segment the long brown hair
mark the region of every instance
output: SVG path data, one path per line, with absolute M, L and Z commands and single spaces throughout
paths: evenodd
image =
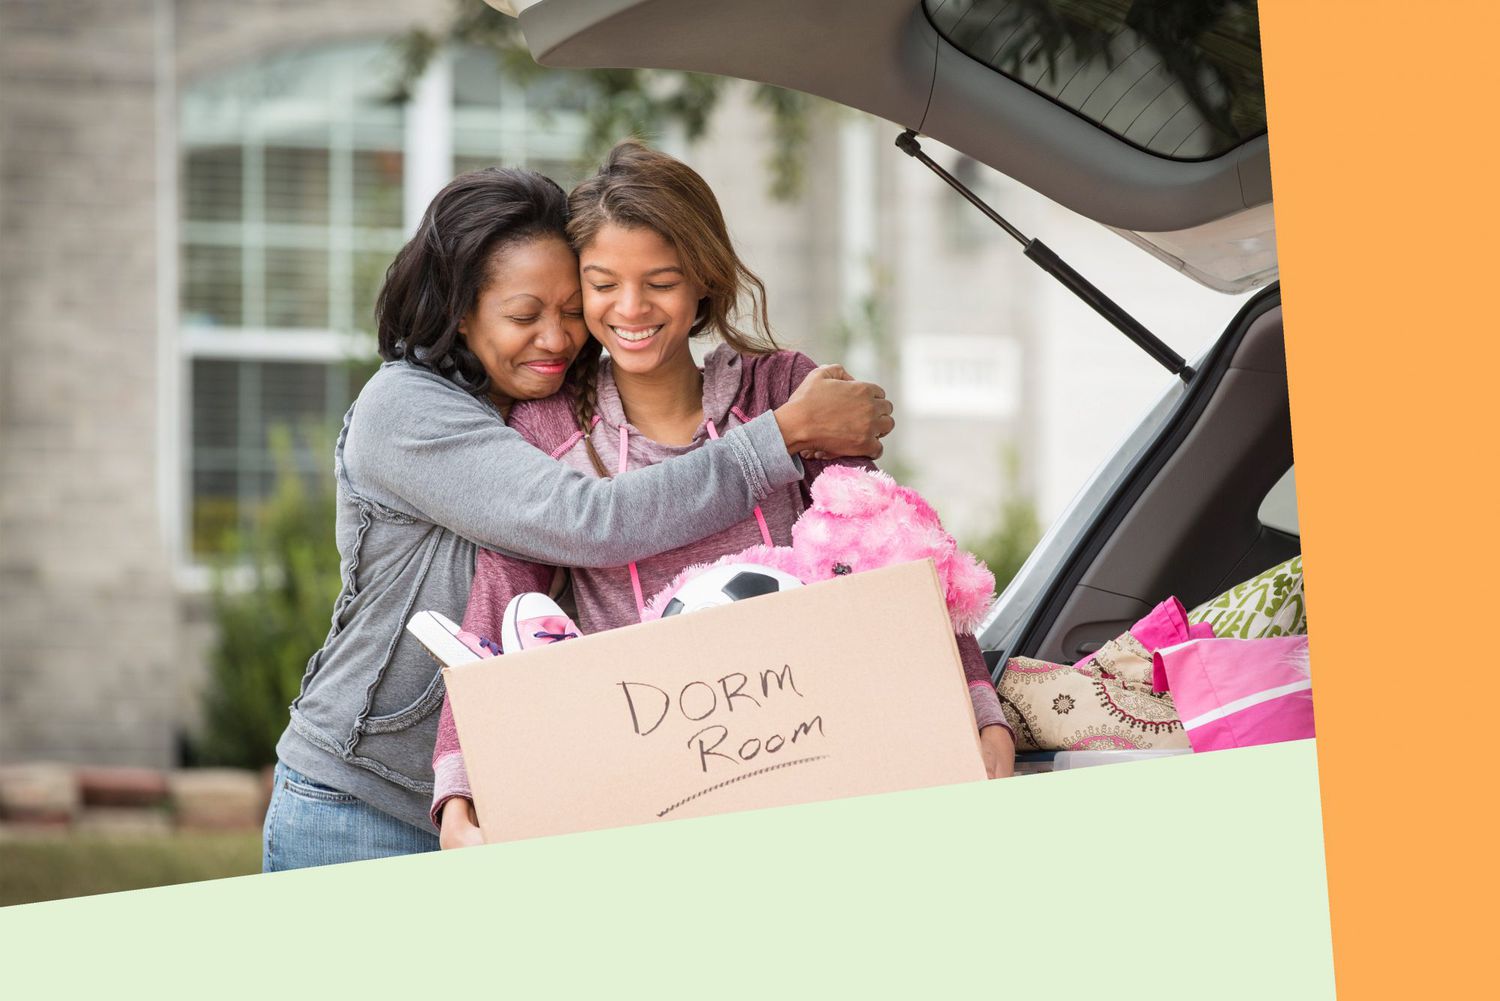
M 717 200 L 704 179 L 686 164 L 633 138 L 616 143 L 595 175 L 576 186 L 569 197 L 568 236 L 575 250 L 582 253 L 606 224 L 652 229 L 676 250 L 686 278 L 706 289 L 698 317 L 689 336 L 714 333 L 740 354 L 766 355 L 779 349 L 770 329 L 764 284 L 737 255 Z M 601 345 L 591 336 L 570 369 L 567 386 L 574 402 L 574 413 L 596 471 L 608 475 L 588 436 L 598 407 L 596 382 Z M 749 332 L 735 323 L 742 300 L 748 300 Z

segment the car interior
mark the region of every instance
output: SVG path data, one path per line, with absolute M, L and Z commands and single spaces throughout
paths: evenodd
M 1013 652 L 1059 663 L 1074 663 L 1126 629 L 1166 596 L 1176 595 L 1188 609 L 1299 553 L 1292 475 L 1292 443 L 1279 292 L 1252 300 L 1241 319 L 1242 329 L 1223 338 L 1196 379 L 1180 417 L 1096 522 Z

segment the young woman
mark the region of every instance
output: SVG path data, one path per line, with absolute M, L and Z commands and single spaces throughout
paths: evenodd
M 457 616 L 467 600 L 479 548 L 567 565 L 614 566 L 703 537 L 745 518 L 763 495 L 803 476 L 797 453 L 812 450 L 879 455 L 879 436 L 891 429 L 890 407 L 877 387 L 852 381 L 835 370 L 815 373 L 774 413 L 725 434 L 722 445 L 617 479 L 603 480 L 551 460 L 506 426 L 505 414 L 516 401 L 556 394 L 586 338 L 576 258 L 566 238 L 566 198 L 555 183 L 535 172 L 494 168 L 459 176 L 434 198 L 414 236 L 388 270 L 377 308 L 382 365 L 345 417 L 334 455 L 338 498 L 336 533 L 343 579 L 327 641 L 311 658 L 280 743 L 274 790 L 265 823 L 263 866 L 268 871 L 437 849 L 439 840 L 427 817 L 433 788 L 430 761 L 443 689 L 435 663 L 403 629 L 413 611 L 429 608 Z M 674 516 L 657 515 L 669 498 Z
M 569 235 L 580 256 L 584 320 L 594 340 L 581 351 L 565 394 L 516 405 L 511 426 L 539 449 L 573 469 L 606 478 L 690 454 L 782 405 L 814 364 L 800 353 L 777 350 L 768 328 L 763 286 L 734 252 L 717 201 L 701 177 L 685 164 L 631 140 L 615 146 L 597 175 L 581 184 L 570 196 Z M 808 460 L 805 479 L 770 490 L 749 518 L 648 558 L 604 568 L 574 568 L 570 574 L 582 632 L 590 633 L 640 621 L 644 602 L 683 569 L 756 544 L 787 545 L 793 523 L 809 501 L 806 490 L 826 463 Z M 516 594 L 547 591 L 555 571 L 549 566 L 481 549 L 464 624 L 468 632 L 498 640 L 506 607 Z M 456 732 L 445 700 L 434 757 L 433 819 L 447 848 L 480 841 Z M 975 640 L 965 635 L 960 640 L 990 774 L 1010 774 L 1015 749 Z M 723 340 L 699 369 L 688 348 L 691 338 L 713 333 Z M 736 306 L 744 299 L 751 305 L 749 331 L 735 324 Z M 674 508 L 664 508 L 665 521 L 677 517 Z

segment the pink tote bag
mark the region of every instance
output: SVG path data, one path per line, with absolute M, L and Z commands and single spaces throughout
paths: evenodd
M 1153 688 L 1170 692 L 1194 752 L 1198 752 L 1308 738 L 1315 736 L 1307 636 L 1297 635 L 1258 639 L 1196 639 L 1156 650 L 1153 654 Z

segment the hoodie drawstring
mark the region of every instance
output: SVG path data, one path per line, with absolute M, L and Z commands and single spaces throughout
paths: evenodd
M 636 604 L 641 621 L 645 621 L 646 608 L 637 563 L 633 561 L 628 566 Z M 620 444 L 618 471 L 623 474 L 628 468 L 628 427 L 623 423 L 619 426 Z M 758 504 L 753 510 L 764 544 L 768 547 L 775 546 L 761 508 Z M 706 427 L 710 440 L 717 440 L 719 436 L 713 420 L 706 420 Z
M 759 504 L 754 509 L 754 515 L 758 524 L 764 544 L 768 547 L 775 546 Z M 718 440 L 719 436 L 713 421 L 707 419 L 706 426 L 710 440 Z
M 645 614 L 645 604 L 637 564 L 634 560 L 628 566 L 639 616 L 644 622 Z M 621 474 L 628 469 L 628 431 L 626 425 L 622 423 L 619 428 L 620 444 L 618 469 Z

